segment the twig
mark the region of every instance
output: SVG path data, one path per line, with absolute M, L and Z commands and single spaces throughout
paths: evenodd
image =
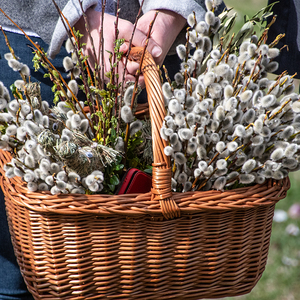
M 152 28 L 158 14 L 158 12 L 157 10 L 153 19 L 150 23 L 149 25 L 149 29 L 147 35 L 147 37 L 143 51 L 140 61 L 139 68 L 136 73 L 136 78 L 134 86 L 133 93 L 131 101 L 131 110 L 132 110 L 134 105 L 135 99 L 137 95 L 138 85 L 138 80 L 142 70 L 142 66 L 144 58 L 148 44 L 151 33 Z M 124 141 L 124 157 L 123 159 L 125 165 L 127 153 L 127 149 L 129 136 L 129 123 L 127 123 L 125 136 Z
M 121 84 L 121 90 L 119 102 L 119 107 L 123 106 L 122 105 L 122 97 L 124 93 L 124 87 L 126 70 L 128 59 L 132 44 L 134 34 L 136 29 L 137 23 L 139 19 L 142 12 L 142 8 L 144 3 L 144 0 L 142 0 L 138 13 L 135 20 L 134 25 L 131 36 L 128 46 L 128 50 L 125 57 L 124 67 L 123 72 Z M 121 111 L 119 108 L 118 120 L 119 120 L 117 124 L 117 134 L 119 131 L 121 119 Z

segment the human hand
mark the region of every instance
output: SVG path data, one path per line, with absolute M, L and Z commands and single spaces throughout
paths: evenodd
M 180 15 L 172 11 L 166 10 L 160 10 L 153 25 L 151 33 L 151 39 L 148 41 L 153 40 L 162 50 L 161 54 L 157 55 L 153 55 L 151 47 L 146 49 L 152 54 L 154 59 L 157 64 L 161 66 L 170 48 L 174 42 L 176 38 L 180 32 L 184 27 L 186 23 L 186 19 Z M 156 11 L 149 11 L 142 16 L 139 20 L 137 24 L 137 29 L 146 35 L 149 29 L 149 24 L 154 18 Z
M 111 70 L 109 59 L 110 55 L 108 52 L 114 53 L 115 41 L 115 23 L 116 17 L 108 14 L 104 14 L 103 30 L 104 46 L 104 72 L 107 72 Z M 89 28 L 95 49 L 96 55 L 98 60 L 99 48 L 101 45 L 101 38 L 100 34 L 102 13 L 89 8 L 86 13 L 89 24 Z M 88 55 L 88 61 L 91 68 L 94 69 L 96 61 L 93 51 L 91 38 L 87 32 L 86 33 L 84 18 L 82 17 L 75 25 L 76 30 L 79 30 L 83 35 L 80 43 L 85 44 L 83 47 L 85 55 Z M 130 40 L 134 26 L 131 22 L 119 18 L 118 23 L 119 34 L 118 39 L 124 39 L 127 43 L 124 43 L 119 50 L 125 52 L 128 50 L 128 42 Z M 134 74 L 139 67 L 137 63 L 128 61 L 125 73 L 125 82 L 135 80 Z M 136 28 L 132 43 L 133 45 L 142 47 L 145 45 L 147 38 L 147 33 L 142 32 Z M 148 49 L 149 50 L 159 55 L 163 52 L 153 40 L 149 40 Z M 122 80 L 124 68 L 124 60 L 121 60 L 116 71 L 119 75 L 120 80 Z M 143 86 L 143 77 L 140 77 L 139 82 Z M 108 82 L 108 78 L 104 78 L 104 81 Z

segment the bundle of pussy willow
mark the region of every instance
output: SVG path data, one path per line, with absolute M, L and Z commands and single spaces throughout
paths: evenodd
M 4 55 L 10 67 L 15 71 L 20 73 L 22 79 L 15 81 L 11 87 L 15 99 L 11 99 L 7 88 L 0 81 L 0 148 L 11 152 L 13 157 L 10 163 L 5 164 L 5 173 L 8 178 L 19 176 L 27 183 L 27 188 L 31 191 L 49 191 L 53 194 L 68 193 L 114 193 L 120 181 L 124 167 L 124 156 L 126 150 L 137 155 L 144 156 L 140 145 L 145 145 L 143 132 L 147 132 L 149 122 L 136 119 L 133 113 L 136 102 L 134 85 L 128 85 L 121 99 L 119 95 L 121 88 L 121 84 L 112 84 L 115 78 L 110 80 L 110 86 L 100 90 L 94 85 L 87 88 L 95 105 L 86 110 L 84 101 L 79 101 L 79 76 L 84 81 L 79 65 L 84 63 L 86 57 L 76 52 L 76 40 L 73 36 L 66 43 L 66 49 L 71 54 L 63 59 L 63 66 L 71 78 L 67 85 L 63 86 L 63 79 L 47 60 L 46 54 L 37 49 L 34 60 L 37 68 L 41 64 L 47 68 L 55 86 L 55 95 L 59 100 L 53 107 L 49 107 L 49 103 L 41 98 L 40 83 L 30 81 L 30 68 L 18 60 L 13 51 Z M 140 166 L 138 157 L 131 159 L 127 154 L 127 168 L 133 166 Z M 115 106 L 120 101 L 120 107 L 116 111 Z M 91 113 L 97 104 L 99 110 Z M 133 110 L 131 106 L 132 98 L 134 98 Z M 141 162 L 141 166 L 148 164 Z M 150 160 L 146 156 L 145 161 Z
M 235 16 L 227 18 L 227 12 L 217 16 L 213 13 L 215 1 L 206 1 L 207 11 L 204 21 L 197 22 L 193 14 L 189 16 L 188 21 L 190 28 L 187 33 L 187 44 L 177 46 L 177 53 L 182 60 L 181 71 L 175 75 L 175 83 L 167 82 L 163 83 L 163 91 L 167 106 L 167 112 L 161 132 L 161 137 L 170 143 L 165 149 L 165 154 L 171 157 L 173 168 L 172 189 L 178 191 L 218 189 L 222 190 L 257 183 L 262 184 L 269 178 L 280 180 L 287 176 L 289 172 L 298 170 L 300 159 L 300 108 L 299 95 L 294 92 L 293 76 L 289 76 L 286 72 L 271 80 L 267 74 L 276 71 L 278 64 L 274 59 L 280 54 L 280 50 L 274 47 L 282 36 L 279 36 L 270 46 L 265 43 L 268 26 L 259 38 L 253 33 L 254 19 L 248 20 L 236 36 L 228 37 L 228 30 Z M 261 12 L 264 19 L 268 9 L 264 9 Z

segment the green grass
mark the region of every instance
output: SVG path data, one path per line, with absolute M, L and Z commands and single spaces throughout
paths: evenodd
M 294 220 L 288 217 L 288 220 L 282 223 L 277 223 L 273 222 L 273 224 L 269 254 L 266 268 L 261 279 L 251 293 L 243 296 L 232 298 L 227 298 L 227 300 L 231 299 L 240 300 L 296 300 L 300 299 L 300 236 L 291 236 L 287 234 L 285 230 L 287 225 L 292 223 L 300 227 L 300 220 Z M 300 202 L 299 196 L 300 194 L 300 172 L 296 172 L 290 174 L 291 183 L 291 187 L 286 198 L 282 200 L 276 205 L 276 209 L 282 209 L 287 211 L 293 203 Z M 288 266 L 282 263 L 282 257 L 287 257 L 298 261 L 298 266 Z
M 300 220 L 294 220 L 290 218 L 282 223 L 277 223 L 273 222 L 272 232 L 268 260 L 267 265 L 262 277 L 254 289 L 249 294 L 232 298 L 226 298 L 226 300 L 300 300 L 300 235 L 296 236 L 289 236 L 285 230 L 287 226 L 292 223 L 300 227 Z M 236 30 L 242 27 L 244 15 L 251 17 L 262 8 L 267 5 L 267 0 L 244 0 L 240 1 L 232 0 L 225 0 L 227 7 L 233 7 L 238 14 L 238 18 L 235 26 Z M 276 206 L 276 209 L 281 209 L 287 211 L 293 203 L 300 203 L 300 171 L 290 174 L 291 184 L 291 188 L 288 192 L 287 197 L 279 202 Z M 298 261 L 298 266 L 287 266 L 281 261 L 284 256 Z

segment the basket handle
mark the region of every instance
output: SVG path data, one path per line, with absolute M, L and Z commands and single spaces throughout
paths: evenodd
M 141 72 L 143 73 L 148 97 L 149 109 L 152 132 L 153 161 L 152 178 L 152 200 L 159 200 L 162 212 L 165 218 L 169 219 L 180 216 L 180 211 L 172 196 L 171 185 L 171 172 L 170 157 L 166 156 L 163 149 L 167 146 L 167 141 L 161 138 L 160 132 L 165 116 L 165 107 L 159 72 L 152 55 L 146 50 L 142 61 Z M 143 47 L 133 47 L 131 50 L 128 58 L 139 63 L 143 55 L 144 49 Z

